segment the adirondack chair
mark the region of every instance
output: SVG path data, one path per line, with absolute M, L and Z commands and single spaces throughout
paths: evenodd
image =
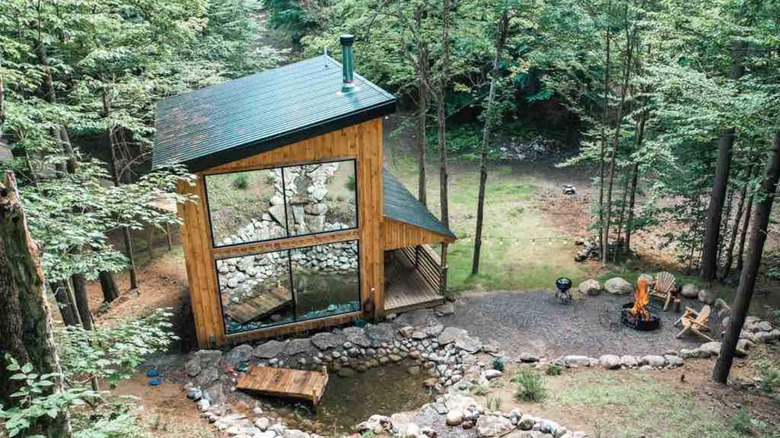
M 673 299 L 673 295 L 676 290 L 676 280 L 673 274 L 665 271 L 658 273 L 656 279 L 654 287 L 649 294 L 664 300 L 664 305 L 663 310 L 666 311 L 669 307 Z
M 674 326 L 682 326 L 682 330 L 675 336 L 680 339 L 686 332 L 691 332 L 700 336 L 712 342 L 714 340 L 703 332 L 705 331 L 709 331 L 707 324 L 709 320 L 711 312 L 711 307 L 705 304 L 699 312 L 687 307 L 682 317 L 675 322 Z

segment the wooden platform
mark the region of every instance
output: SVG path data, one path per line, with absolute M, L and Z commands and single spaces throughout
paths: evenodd
M 444 303 L 444 298 L 434 286 L 430 284 L 419 270 L 415 268 L 410 256 L 399 251 L 387 251 L 385 261 L 385 311 L 390 312 L 405 311 L 428 307 L 434 307 Z
M 240 304 L 230 307 L 226 312 L 227 316 L 240 324 L 244 324 L 264 317 L 288 305 L 292 305 L 292 297 L 290 291 L 283 287 L 279 286 L 272 289 L 267 292 L 255 297 Z
M 251 366 L 247 373 L 239 379 L 236 388 L 248 392 L 263 395 L 309 401 L 316 406 L 321 399 L 328 381 L 328 374 L 326 369 L 319 371 L 307 371 L 279 368 Z

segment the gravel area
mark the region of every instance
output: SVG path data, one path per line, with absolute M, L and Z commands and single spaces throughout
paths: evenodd
M 694 348 L 706 340 L 693 335 L 686 335 L 682 340 L 674 337 L 680 331 L 672 325 L 681 315 L 670 310 L 663 313 L 662 305 L 653 299 L 650 307 L 661 319 L 661 328 L 651 332 L 636 331 L 620 323 L 620 310 L 622 305 L 632 300 L 631 296 L 615 296 L 607 294 L 586 297 L 574 291 L 575 300 L 569 305 L 562 305 L 554 300 L 552 291 L 523 292 L 506 291 L 463 295 L 457 300 L 455 314 L 441 318 L 443 324 L 462 328 L 487 343 L 496 343 L 511 356 L 529 352 L 554 358 L 563 355 L 581 355 L 598 356 L 604 354 L 632 355 L 661 354 L 668 350 L 678 350 L 682 348 Z M 699 310 L 703 304 L 697 301 L 683 299 L 683 305 Z M 719 322 L 714 311 L 709 324 L 712 329 L 718 327 Z

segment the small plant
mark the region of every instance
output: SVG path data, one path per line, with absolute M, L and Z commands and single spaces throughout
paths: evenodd
M 346 188 L 351 191 L 355 191 L 356 189 L 356 179 L 354 175 L 349 175 L 346 184 Z
M 487 395 L 486 398 L 486 406 L 489 411 L 496 411 L 500 410 L 501 403 L 501 399 L 500 396 L 496 395 Z
M 562 373 L 562 367 L 557 364 L 553 363 L 548 366 L 548 367 L 546 371 L 546 374 L 550 376 L 560 376 Z
M 249 183 L 249 179 L 247 173 L 238 173 L 233 177 L 232 184 L 233 188 L 240 190 L 244 190 L 248 188 Z
M 492 368 L 499 371 L 503 372 L 505 369 L 505 360 L 502 358 L 495 358 L 492 362 Z
M 478 384 L 473 387 L 472 392 L 475 395 L 479 396 L 483 396 L 488 394 L 490 390 L 490 388 L 488 384 Z
M 537 402 L 543 400 L 546 395 L 544 385 L 544 381 L 542 375 L 535 371 L 527 369 L 519 371 L 512 379 L 512 382 L 518 384 L 518 387 L 515 395 L 518 400 L 523 401 L 530 401 Z
M 756 435 L 758 432 L 766 430 L 769 426 L 765 422 L 752 418 L 748 412 L 741 408 L 732 418 L 731 421 L 732 428 L 737 432 L 744 435 Z

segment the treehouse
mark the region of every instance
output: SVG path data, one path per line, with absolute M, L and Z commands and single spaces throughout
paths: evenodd
M 424 207 L 396 178 L 383 169 L 382 118 L 395 111 L 396 98 L 353 71 L 352 35 L 341 36 L 342 64 L 324 55 L 164 100 L 157 106 L 157 132 L 153 154 L 153 167 L 182 164 L 198 177 L 195 185 L 181 184 L 179 192 L 197 196 L 196 201 L 180 205 L 183 245 L 198 343 L 206 347 L 349 323 L 358 319 L 378 319 L 391 312 L 442 304 L 447 282 L 446 247 L 456 237 Z M 440 254 L 430 247 L 440 243 Z

